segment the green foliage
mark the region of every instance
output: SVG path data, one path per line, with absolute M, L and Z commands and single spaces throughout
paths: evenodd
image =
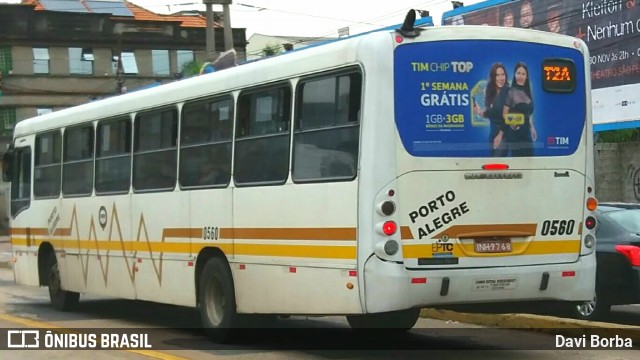
M 606 131 L 602 131 L 597 133 L 597 143 L 618 143 L 633 142 L 640 141 L 640 129 L 636 128 L 632 128 L 630 129 L 626 129 Z
M 281 53 L 281 46 L 279 45 L 275 45 L 271 44 L 266 46 L 261 50 L 265 57 L 277 55 Z
M 181 70 L 183 77 L 187 78 L 190 77 L 195 76 L 199 74 L 200 70 L 204 63 L 198 62 L 194 60 L 194 61 L 189 62 L 184 64 Z

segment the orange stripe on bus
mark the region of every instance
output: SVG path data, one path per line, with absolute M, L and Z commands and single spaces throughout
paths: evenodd
M 414 238 L 414 237 L 409 226 L 402 226 L 400 227 L 401 239 L 404 240 L 413 240 Z
M 54 236 L 70 236 L 71 234 L 71 228 L 62 228 L 54 230 Z
M 164 228 L 163 231 L 163 238 L 202 238 L 203 234 L 203 228 Z
M 49 235 L 48 229 L 44 228 L 11 228 L 10 234 L 13 235 L 31 235 L 38 236 Z
M 123 251 L 132 251 L 140 253 L 151 253 L 158 255 L 169 253 L 195 254 L 207 247 L 215 247 L 230 255 L 262 256 L 275 257 L 296 257 L 311 258 L 344 259 L 352 260 L 356 259 L 356 247 L 351 245 L 347 246 L 315 245 L 249 244 L 218 243 L 214 244 L 204 243 L 196 243 L 129 241 L 62 240 L 57 239 L 50 241 L 54 247 L 61 249 L 94 250 L 99 253 L 109 251 L 109 254 L 101 253 L 101 255 L 111 255 L 120 256 Z M 27 246 L 27 239 L 14 237 L 11 242 L 16 246 Z M 36 247 L 47 240 L 39 240 L 35 242 Z
M 356 228 L 243 228 L 221 229 L 221 230 L 221 238 L 246 239 L 290 240 L 325 240 L 348 241 L 356 241 Z
M 278 240 L 321 240 L 352 241 L 356 241 L 356 227 L 350 228 L 220 228 L 220 239 L 255 239 Z M 162 235 L 165 238 L 202 238 L 203 234 L 203 228 L 164 228 Z M 31 228 L 29 235 L 45 236 L 49 235 L 47 228 Z M 71 229 L 57 229 L 54 234 L 58 236 L 71 236 Z M 17 235 L 28 235 L 26 228 L 13 228 L 10 234 Z

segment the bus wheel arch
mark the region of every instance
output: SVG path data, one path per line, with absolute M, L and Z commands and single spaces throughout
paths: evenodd
M 38 250 L 38 266 L 39 284 L 42 286 L 48 286 L 49 282 L 49 272 L 51 268 L 52 264 L 52 258 L 55 262 L 55 252 L 53 246 L 48 242 L 43 242 L 40 246 Z
M 197 306 L 201 316 L 202 324 L 209 339 L 216 342 L 227 342 L 232 340 L 234 331 L 233 331 L 238 319 L 236 305 L 234 281 L 228 261 L 222 252 L 218 249 L 204 249 L 199 255 L 196 264 L 196 274 Z
M 38 254 L 38 269 L 41 285 L 47 285 L 51 304 L 54 309 L 61 311 L 70 311 L 76 309 L 79 303 L 79 293 L 62 289 L 61 278 L 55 251 L 50 243 L 45 243 L 41 245 Z

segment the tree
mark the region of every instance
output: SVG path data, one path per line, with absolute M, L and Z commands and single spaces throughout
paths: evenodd
M 614 143 L 635 142 L 640 140 L 640 129 L 636 128 L 629 128 L 631 129 L 626 129 L 606 131 L 602 131 L 597 133 L 596 138 L 598 143 Z
M 183 65 L 181 70 L 183 77 L 187 78 L 190 77 L 194 76 L 199 75 L 200 70 L 204 64 L 203 62 L 198 62 L 194 60 Z
M 266 58 L 267 57 L 277 55 L 281 53 L 281 49 L 280 45 L 277 45 L 269 44 L 262 49 L 262 52 Z

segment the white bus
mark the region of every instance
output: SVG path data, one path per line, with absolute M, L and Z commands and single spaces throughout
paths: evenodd
M 409 329 L 416 323 L 420 308 L 428 305 L 528 301 L 586 301 L 595 296 L 593 139 L 589 99 L 590 89 L 587 46 L 579 39 L 529 30 L 488 27 L 443 27 L 375 32 L 124 95 L 101 100 L 22 121 L 16 125 L 7 176 L 11 181 L 11 232 L 15 280 L 20 284 L 48 287 L 53 306 L 66 311 L 77 305 L 80 292 L 198 307 L 211 338 L 220 340 L 248 314 L 345 315 L 353 328 L 382 327 Z M 491 83 L 500 82 L 501 123 L 490 120 Z M 528 73 L 513 69 L 521 62 L 528 64 Z M 503 64 L 503 75 L 491 70 L 495 63 Z M 499 141 L 491 137 L 497 128 L 504 133 Z M 517 132 L 525 127 L 529 140 Z

